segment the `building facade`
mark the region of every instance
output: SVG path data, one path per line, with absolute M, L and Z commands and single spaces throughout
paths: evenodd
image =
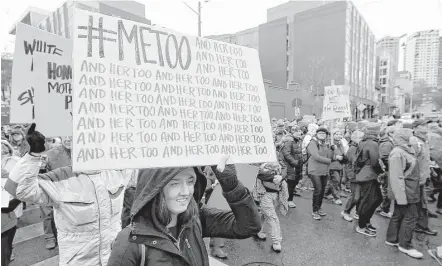
M 440 43 L 439 30 L 430 30 L 428 31 L 420 31 L 408 36 L 405 45 L 405 70 L 411 73 L 413 82 L 417 82 L 424 81 L 428 87 L 436 87 L 438 82 L 438 71 Z
M 437 87 L 442 90 L 442 37 L 440 37 L 439 40 L 439 53 L 438 70 L 438 82 Z
M 395 72 L 399 71 L 398 66 L 399 62 L 400 44 L 399 46 L 400 41 L 400 37 L 395 37 L 387 36 L 377 41 L 376 46 L 376 50 L 381 50 L 381 49 L 386 51 L 392 56 L 392 60 L 395 64 L 394 69 Z
M 413 91 L 413 83 L 411 74 L 407 71 L 399 71 L 401 72 L 397 72 L 395 80 L 395 106 L 400 113 L 405 113 L 411 111 L 409 110 L 405 110 L 405 99 L 406 94 L 412 95 Z
M 394 56 L 392 56 L 388 50 L 382 47 L 378 47 L 376 50 L 376 81 L 381 94 L 380 103 L 381 108 L 380 113 L 381 116 L 391 114 L 393 109 L 398 108 L 396 105 L 396 98 L 399 96 L 395 93 L 399 91 L 396 87 L 396 83 L 397 64 L 395 60 Z

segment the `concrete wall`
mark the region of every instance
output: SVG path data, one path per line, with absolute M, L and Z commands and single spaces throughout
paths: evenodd
M 320 7 L 294 15 L 293 36 L 291 50 L 291 60 L 293 60 L 293 81 L 299 83 L 304 89 L 309 87 L 313 84 L 307 77 L 313 77 L 314 83 L 324 83 L 318 85 L 322 91 L 324 85 L 329 85 L 333 75 L 336 84 L 344 84 L 345 50 L 345 45 L 346 39 L 345 34 L 346 2 L 335 3 Z M 315 65 L 314 62 L 320 60 L 320 64 L 313 67 L 313 75 L 310 66 Z
M 287 86 L 287 26 L 286 19 L 284 18 L 263 24 L 259 26 L 259 54 L 263 78 L 266 79 L 271 80 L 274 86 L 285 87 Z

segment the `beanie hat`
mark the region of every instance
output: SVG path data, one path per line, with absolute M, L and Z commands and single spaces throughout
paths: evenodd
M 363 139 L 364 135 L 364 132 L 363 132 L 359 130 L 355 130 L 352 134 L 351 137 L 351 141 L 356 142 L 354 143 L 358 143 Z
M 369 136 L 373 136 L 377 137 L 379 135 L 380 131 L 380 125 L 376 123 L 372 122 L 368 122 L 365 129 L 365 135 Z

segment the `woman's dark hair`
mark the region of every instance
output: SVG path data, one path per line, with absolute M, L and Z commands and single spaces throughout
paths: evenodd
M 167 207 L 164 194 L 162 189 L 153 199 L 152 206 L 153 209 L 152 214 L 155 215 L 159 223 L 165 227 L 171 222 L 171 214 Z M 186 211 L 178 215 L 178 219 L 177 224 L 183 225 L 194 219 L 199 217 L 199 211 L 198 206 L 196 202 L 193 197 L 190 201 Z

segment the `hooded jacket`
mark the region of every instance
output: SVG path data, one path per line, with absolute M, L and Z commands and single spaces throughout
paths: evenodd
M 308 153 L 310 155 L 307 162 L 307 170 L 309 175 L 320 176 L 324 176 L 329 174 L 329 166 L 332 161 L 333 153 L 326 144 L 322 142 L 317 140 L 316 138 L 312 138 L 312 139 L 307 147 Z
M 420 185 L 424 185 L 429 177 L 430 178 L 431 171 L 430 170 L 430 151 L 428 143 L 427 136 L 426 132 L 421 132 L 415 129 L 415 135 L 410 138 L 410 144 L 414 150 L 415 155 L 419 166 L 420 178 L 420 182 L 419 180 Z
M 413 154 L 414 150 L 409 145 L 409 140 L 412 135 L 412 131 L 408 129 L 399 129 L 393 136 L 394 145 L 395 145 L 389 157 L 389 187 L 398 205 L 403 205 L 420 202 L 419 177 L 420 179 L 419 171 L 419 167 L 416 159 Z
M 378 142 L 376 138 L 370 135 L 366 135 L 363 141 L 360 142 L 356 154 L 356 159 L 355 166 L 360 169 L 359 171 L 355 169 L 356 173 L 356 180 L 359 182 L 364 182 L 373 180 L 377 180 L 378 175 L 382 173 L 382 170 L 379 161 L 380 156 L 379 151 L 379 147 Z
M 200 169 L 194 168 L 197 178 L 193 198 L 199 205 L 199 216 L 184 225 L 177 224 L 179 232 L 176 240 L 164 230 L 164 225 L 159 224 L 155 211 L 152 206 L 151 202 L 170 180 L 185 168 L 165 168 L 161 169 L 140 169 L 137 186 L 136 197 L 131 210 L 132 223 L 121 231 L 118 235 L 113 246 L 108 266 L 131 266 L 140 265 L 141 251 L 139 243 L 146 247 L 145 265 L 153 266 L 176 265 L 203 266 L 209 265 L 208 255 L 203 237 L 216 237 L 238 239 L 247 238 L 258 233 L 261 227 L 260 216 L 256 205 L 248 190 L 239 182 L 236 188 L 223 194 L 230 206 L 232 211 L 225 211 L 207 207 L 200 202 L 205 190 L 207 181 Z M 233 165 L 227 167 L 222 174 L 212 167 L 217 178 L 233 175 L 237 175 Z
M 441 168 L 442 168 L 442 144 L 441 146 L 442 140 L 442 135 L 438 134 L 437 131 L 432 131 L 427 134 L 428 139 L 429 143 L 430 156 L 433 161 Z
M 388 171 L 388 159 L 391 152 L 394 147 L 393 143 L 388 135 L 387 134 L 381 138 L 379 142 L 379 150 L 380 158 L 385 166 L 386 167 L 386 171 Z
M 301 140 L 290 135 L 286 137 L 288 140 L 284 144 L 282 151 L 284 162 L 287 167 L 287 179 L 291 180 L 295 180 L 296 178 L 300 178 L 302 175 L 302 145 Z
M 52 205 L 54 209 L 54 218 L 57 229 L 60 259 L 59 257 L 59 265 L 107 265 L 111 249 L 111 244 L 121 229 L 121 213 L 123 202 L 124 189 L 128 181 L 136 171 L 104 171 L 87 174 L 73 172 L 71 167 L 63 167 L 44 174 L 38 174 L 43 158 L 25 154 L 10 173 L 5 189 L 12 195 L 23 201 L 45 205 Z

